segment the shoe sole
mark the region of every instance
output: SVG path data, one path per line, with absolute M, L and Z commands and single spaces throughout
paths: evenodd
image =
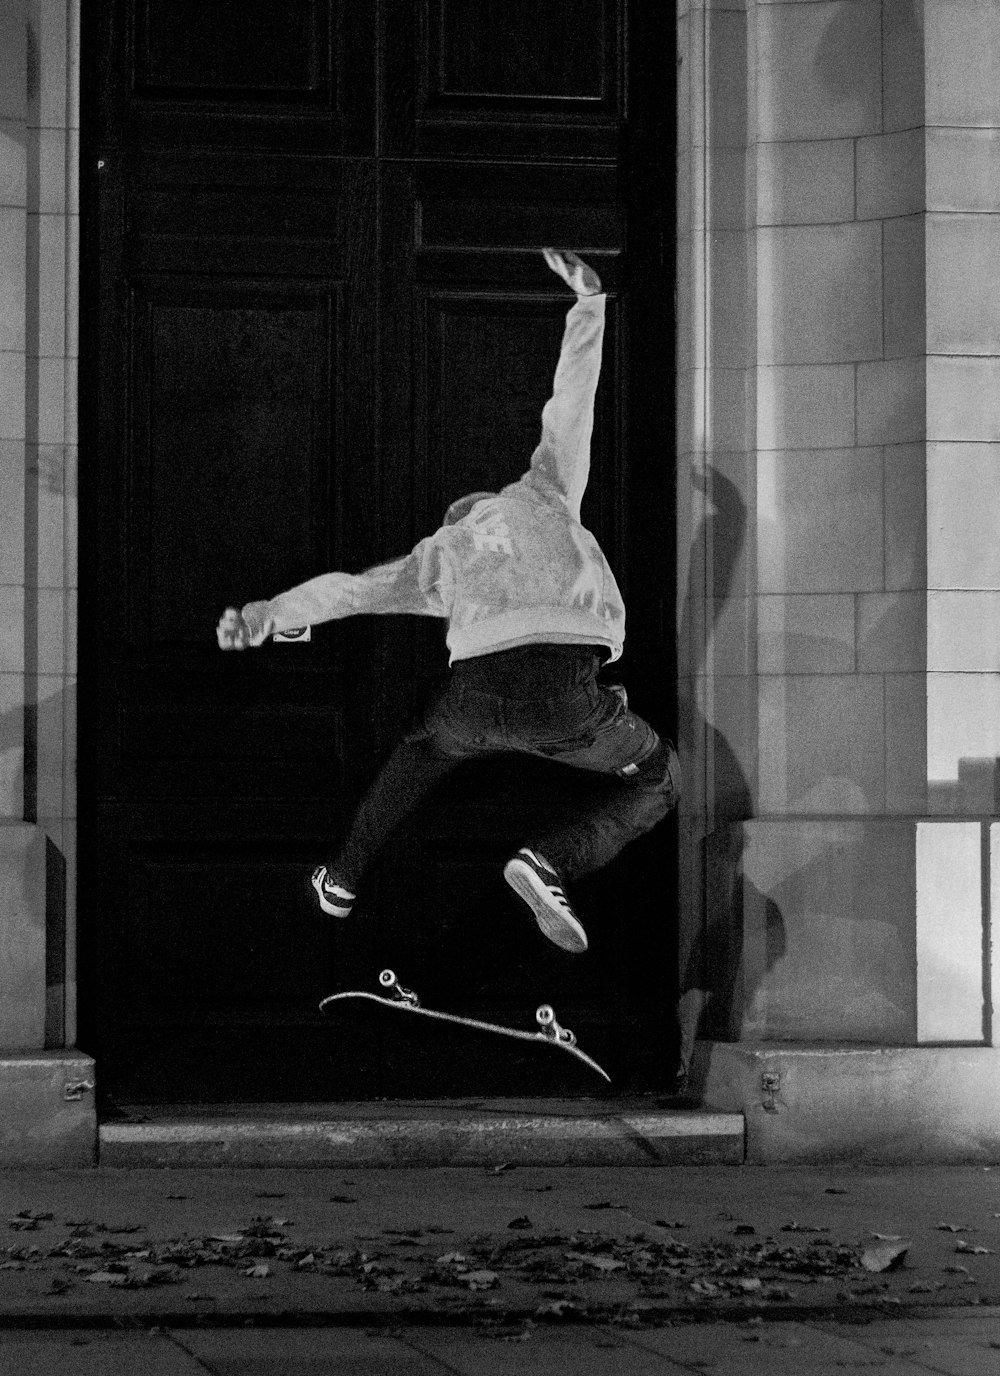
M 553 909 L 546 889 L 532 868 L 523 861 L 510 860 L 502 872 L 507 883 L 532 911 L 536 922 L 543 935 L 554 944 L 571 953 L 583 953 L 589 948 L 585 931 L 577 919 L 563 912 Z
M 313 876 L 311 883 L 317 896 L 321 908 L 326 914 L 340 918 L 349 917 L 354 904 L 345 909 L 332 906 L 323 893 L 321 881 Z

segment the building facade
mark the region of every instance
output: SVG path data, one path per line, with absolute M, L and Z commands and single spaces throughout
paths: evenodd
M 677 409 L 676 481 L 680 742 L 687 787 L 680 814 L 682 1056 L 689 1080 L 709 1106 L 745 1112 L 752 1159 L 994 1157 L 1000 1144 L 1000 1050 L 994 1049 L 993 996 L 1000 974 L 991 916 L 999 908 L 1000 560 L 995 532 L 1000 506 L 1000 254 L 1000 11 L 988 0 L 678 0 Z M 76 1044 L 76 498 L 79 239 L 79 5 L 73 0 L 11 0 L 0 22 L 0 854 L 0 1160 L 72 1163 L 93 1159 L 95 1066 Z

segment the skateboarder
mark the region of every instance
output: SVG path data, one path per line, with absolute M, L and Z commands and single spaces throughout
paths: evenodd
M 589 471 L 594 402 L 601 362 L 606 299 L 598 275 L 574 253 L 545 249 L 544 259 L 577 295 L 567 317 L 552 396 L 543 409 L 541 437 L 526 474 L 497 493 L 473 492 L 450 505 L 442 526 L 405 556 L 357 575 L 329 572 L 272 599 L 225 610 L 217 629 L 219 646 L 230 651 L 260 645 L 274 633 L 353 615 L 407 613 L 446 618 L 451 670 L 449 681 L 391 755 L 363 800 L 339 855 L 317 868 L 311 879 L 323 912 L 348 917 L 368 866 L 394 829 L 442 777 L 466 759 L 520 751 L 616 779 L 616 784 L 566 826 L 529 838 L 504 867 L 505 880 L 529 908 L 545 937 L 571 953 L 587 950 L 587 936 L 566 895 L 563 883 L 603 867 L 631 840 L 647 831 L 673 807 L 679 794 L 679 764 L 672 744 L 629 709 L 624 688 L 597 683 L 598 669 L 622 654 L 625 614 L 620 592 L 597 541 L 579 522 Z

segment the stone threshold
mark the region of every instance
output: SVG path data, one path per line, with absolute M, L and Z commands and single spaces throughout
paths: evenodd
M 129 1105 L 99 1125 L 99 1162 L 102 1167 L 404 1167 L 536 1165 L 561 1166 L 741 1164 L 744 1159 L 744 1114 L 659 1106 L 655 1099 L 601 1100 L 498 1099 L 370 1102 L 322 1104 Z

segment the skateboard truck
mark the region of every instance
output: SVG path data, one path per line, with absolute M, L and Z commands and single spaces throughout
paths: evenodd
M 421 1004 L 419 997 L 416 993 L 400 985 L 394 972 L 390 969 L 383 969 L 379 976 L 379 982 L 382 987 L 391 991 L 396 998 L 414 1008 L 420 1008 Z
M 569 1028 L 564 1028 L 557 1022 L 554 1010 L 551 1005 L 543 1004 L 536 1009 L 536 1019 L 543 1033 L 547 1038 L 569 1046 L 576 1046 L 576 1036 Z

